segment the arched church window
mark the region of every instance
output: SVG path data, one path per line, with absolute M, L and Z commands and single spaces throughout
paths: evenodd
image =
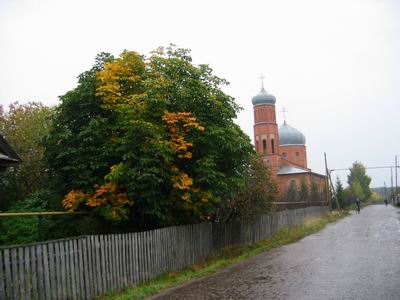
M 275 153 L 274 140 L 275 139 L 271 139 L 271 146 L 272 154 L 274 154 Z
M 256 144 L 256 150 L 258 153 L 259 149 L 259 140 L 257 135 L 255 136 Z
M 262 141 L 263 145 L 263 152 L 265 155 L 267 146 L 266 140 L 267 139 L 263 139 Z
M 282 154 L 283 158 L 285 158 L 286 160 L 287 156 L 287 155 L 284 151 Z
M 296 152 L 296 157 L 299 157 L 300 155 L 300 153 L 298 152 Z

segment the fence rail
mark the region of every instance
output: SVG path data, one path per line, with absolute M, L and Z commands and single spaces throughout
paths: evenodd
M 5 247 L 0 248 L 0 299 L 91 299 L 104 293 L 119 290 L 127 286 L 150 280 L 165 272 L 178 270 L 196 263 L 203 261 L 206 257 L 217 253 L 226 247 L 251 244 L 272 235 L 282 228 L 293 226 L 300 223 L 307 217 L 317 216 L 326 211 L 327 207 L 310 207 L 277 212 L 267 215 L 259 216 L 249 221 L 227 224 L 207 223 L 170 227 L 149 231 L 123 234 L 93 235 L 21 246 Z

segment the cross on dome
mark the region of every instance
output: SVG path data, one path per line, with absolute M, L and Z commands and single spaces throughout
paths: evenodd
M 284 107 L 279 111 L 282 113 L 284 121 L 284 123 L 286 123 L 286 119 L 288 110 Z
M 265 77 L 262 73 L 259 78 L 260 79 L 262 84 L 262 88 L 264 88 L 264 79 Z

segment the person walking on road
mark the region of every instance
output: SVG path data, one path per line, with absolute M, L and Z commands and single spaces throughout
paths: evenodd
M 386 207 L 388 203 L 388 201 L 385 197 L 384 202 Z
M 357 210 L 359 214 L 360 212 L 360 200 L 358 197 L 356 200 Z

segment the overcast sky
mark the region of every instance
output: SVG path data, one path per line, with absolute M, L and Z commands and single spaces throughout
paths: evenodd
M 76 86 L 78 75 L 92 66 L 97 53 L 104 51 L 117 55 L 125 49 L 147 54 L 155 48 L 173 43 L 192 50 L 193 62 L 210 64 L 217 75 L 228 80 L 231 85 L 225 89 L 244 109 L 236 121 L 252 138 L 253 117 L 251 99 L 260 89 L 259 74 L 265 74 L 265 88 L 277 98 L 276 108 L 278 112 L 284 107 L 288 109 L 287 122 L 306 135 L 309 165 L 314 171 L 324 173 L 323 152 L 327 152 L 329 168 L 348 168 L 356 159 L 371 167 L 393 165 L 394 156 L 400 153 L 400 9 L 400 2 L 395 0 L 333 0 L 217 1 L 144 0 L 140 1 L 26 0 L 0 0 L 0 104 L 7 105 L 11 102 L 40 101 L 48 105 L 58 104 L 58 97 Z M 368 170 L 375 186 L 390 185 L 390 170 Z M 278 122 L 282 124 L 282 115 L 278 113 Z M 347 172 L 342 172 L 340 177 L 345 180 Z

